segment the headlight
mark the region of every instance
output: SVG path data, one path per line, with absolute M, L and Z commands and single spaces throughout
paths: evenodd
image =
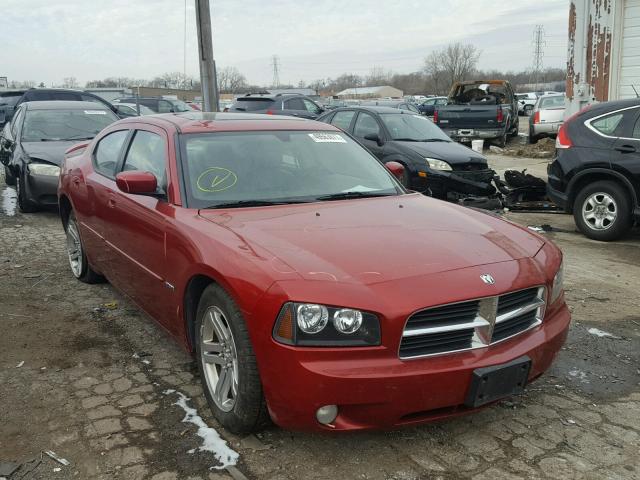
M 371 346 L 380 344 L 380 327 L 378 317 L 371 313 L 349 308 L 332 307 L 316 304 L 288 302 L 284 305 L 276 321 L 273 331 L 274 338 L 281 343 L 302 346 Z
M 40 163 L 33 163 L 28 165 L 29 171 L 30 173 L 38 175 L 53 176 L 60 176 L 60 167 L 55 165 Z
M 434 170 L 447 171 L 452 171 L 452 168 L 450 164 L 444 161 L 427 157 L 425 157 L 425 159 L 430 168 Z
M 563 290 L 564 265 L 562 261 L 558 270 L 554 278 L 551 296 L 550 303 L 554 303 L 559 297 Z

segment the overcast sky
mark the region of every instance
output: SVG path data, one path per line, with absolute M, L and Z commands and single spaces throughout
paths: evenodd
M 344 72 L 366 75 L 374 65 L 406 74 L 421 69 L 424 57 L 432 50 L 453 41 L 470 42 L 482 50 L 479 67 L 487 69 L 522 70 L 532 65 L 532 41 L 535 24 L 543 24 L 546 31 L 545 66 L 565 67 L 569 2 L 564 0 L 394 0 L 211 0 L 214 52 L 218 67 L 235 66 L 253 83 L 270 84 L 272 77 L 271 56 L 280 56 L 280 83 L 292 83 L 336 76 Z M 0 36 L 0 75 L 13 80 L 33 80 L 47 84 L 60 83 L 64 77 L 75 76 L 81 83 L 110 76 L 149 78 L 170 71 L 184 71 L 185 0 L 2 0 Z M 187 0 L 186 74 L 198 76 L 198 56 L 196 38 L 194 0 Z

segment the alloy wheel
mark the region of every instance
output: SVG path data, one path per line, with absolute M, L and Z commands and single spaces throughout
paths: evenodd
M 68 222 L 66 234 L 66 242 L 69 261 L 72 272 L 77 279 L 82 275 L 83 262 L 83 255 L 82 246 L 76 222 L 72 220 Z
M 617 205 L 614 199 L 610 194 L 602 192 L 596 192 L 586 198 L 582 208 L 582 215 L 585 222 L 591 229 L 600 231 L 609 229 L 615 222 L 618 215 L 618 210 Z
M 238 393 L 238 360 L 236 347 L 232 332 L 226 314 L 217 306 L 212 306 L 206 310 L 201 324 L 200 347 L 203 370 L 207 385 L 216 406 L 225 412 L 231 411 L 235 405 Z

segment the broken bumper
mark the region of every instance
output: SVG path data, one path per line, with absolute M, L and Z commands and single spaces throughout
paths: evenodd
M 505 133 L 505 128 L 493 129 L 449 129 L 443 128 L 442 130 L 453 140 L 461 142 L 468 142 L 474 139 L 492 139 L 501 138 Z

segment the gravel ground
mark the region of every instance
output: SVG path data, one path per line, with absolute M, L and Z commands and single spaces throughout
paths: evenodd
M 565 251 L 567 297 L 574 319 L 567 344 L 551 371 L 529 387 L 524 396 L 504 401 L 477 414 L 435 424 L 389 432 L 329 435 L 288 432 L 273 427 L 256 436 L 239 438 L 221 429 L 206 409 L 193 360 L 173 342 L 163 330 L 107 284 L 89 286 L 72 279 L 65 256 L 63 231 L 54 212 L 11 215 L 13 193 L 0 177 L 0 369 L 0 463 L 12 461 L 23 465 L 14 478 L 45 479 L 217 479 L 221 478 L 290 479 L 514 479 L 537 478 L 590 479 L 640 479 L 640 275 L 640 235 L 637 231 L 625 240 L 607 245 L 587 240 L 576 232 L 571 217 L 555 214 L 508 214 L 512 220 L 528 225 L 550 224 L 557 230 L 547 235 Z M 178 393 L 166 393 L 171 388 L 191 398 L 187 403 L 240 455 L 235 469 L 215 469 L 221 463 L 212 453 L 197 450 L 203 444 L 195 425 L 183 422 L 185 410 L 176 404 Z M 40 453 L 49 449 L 71 462 L 67 467 Z M 593 327 L 612 335 L 603 337 L 588 333 Z

